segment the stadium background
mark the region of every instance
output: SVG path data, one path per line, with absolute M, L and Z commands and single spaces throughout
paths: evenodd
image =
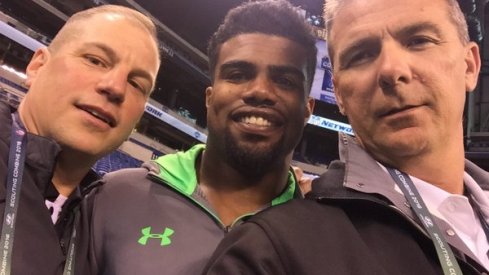
M 27 90 L 23 84 L 25 68 L 36 48 L 43 45 L 48 45 L 51 39 L 70 15 L 83 9 L 103 4 L 117 4 L 129 6 L 152 16 L 157 26 L 164 60 L 157 79 L 157 86 L 146 108 L 146 112 L 130 138 L 117 151 L 99 161 L 94 167 L 100 174 L 126 167 L 138 167 L 142 162 L 161 155 L 187 149 L 192 145 L 206 140 L 206 114 L 204 98 L 204 90 L 210 83 L 208 75 L 206 50 L 207 40 L 216 29 L 228 10 L 240 4 L 245 0 L 110 0 L 0 0 L 0 100 L 6 100 L 16 106 Z M 293 4 L 301 6 L 304 17 L 315 27 L 318 37 L 318 65 L 312 93 L 317 99 L 314 115 L 305 129 L 303 137 L 294 154 L 294 164 L 299 166 L 310 175 L 318 175 L 327 169 L 327 164 L 338 156 L 337 147 L 337 131 L 351 133 L 346 118 L 341 115 L 334 103 L 327 50 L 327 43 L 321 40 L 323 24 L 321 16 L 323 0 L 290 0 Z M 466 156 L 489 172 L 489 0 L 459 0 L 469 22 L 471 38 L 480 44 L 483 63 L 479 84 L 475 92 L 468 95 L 464 120 Z

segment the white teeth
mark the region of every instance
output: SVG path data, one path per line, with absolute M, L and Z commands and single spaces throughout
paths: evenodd
M 249 117 L 243 117 L 240 121 L 247 124 L 251 124 L 263 127 L 267 127 L 271 126 L 271 122 L 261 117 L 258 117 L 253 116 Z
M 107 119 L 102 115 L 95 111 L 91 110 L 89 110 L 90 113 L 96 117 L 102 120 L 108 124 L 110 125 L 110 121 Z

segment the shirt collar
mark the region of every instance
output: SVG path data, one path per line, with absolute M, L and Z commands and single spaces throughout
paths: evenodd
M 487 221 L 487 217 L 489 217 L 489 199 L 487 191 L 482 190 L 482 189 L 469 174 L 465 172 L 464 175 L 464 180 L 465 186 L 473 198 L 475 203 L 479 206 L 483 214 Z

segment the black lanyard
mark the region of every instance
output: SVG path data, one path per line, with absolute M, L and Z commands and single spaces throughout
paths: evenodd
M 77 235 L 77 233 L 76 228 L 79 222 L 80 216 L 80 211 L 78 205 L 74 210 L 74 221 L 72 230 L 70 238 L 69 247 L 67 254 L 67 257 L 64 269 L 63 275 L 72 275 L 74 274 L 75 266 L 75 250 L 76 246 L 75 243 Z
M 25 130 L 21 128 L 17 122 L 16 116 L 12 115 L 13 120 L 8 163 L 8 174 L 6 186 L 6 192 L 5 207 L 0 242 L 0 275 L 11 275 L 11 270 L 12 252 L 14 241 L 15 226 L 17 215 L 22 183 L 22 178 L 24 170 L 26 151 L 26 134 Z M 75 207 L 75 217 L 69 243 L 69 248 L 63 274 L 68 275 L 74 274 L 76 229 L 79 221 L 79 208 Z
M 11 261 L 14 238 L 15 226 L 16 218 L 21 190 L 23 172 L 24 170 L 26 143 L 26 134 L 24 130 L 20 128 L 14 120 L 12 127 L 8 165 L 8 174 L 6 186 L 6 191 L 5 206 L 0 243 L 0 274 L 11 275 Z
M 408 175 L 396 169 L 386 167 L 387 169 L 393 179 L 400 188 L 415 213 L 430 236 L 434 245 L 442 268 L 445 275 L 461 275 L 463 274 L 454 255 L 452 250 L 441 233 L 433 218 L 412 181 Z

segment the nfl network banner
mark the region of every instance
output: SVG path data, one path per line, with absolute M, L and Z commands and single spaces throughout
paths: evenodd
M 312 115 L 308 121 L 308 123 L 313 125 L 331 130 L 339 132 L 342 132 L 353 136 L 354 134 L 352 129 L 350 125 L 348 124 L 329 119 L 320 116 Z

